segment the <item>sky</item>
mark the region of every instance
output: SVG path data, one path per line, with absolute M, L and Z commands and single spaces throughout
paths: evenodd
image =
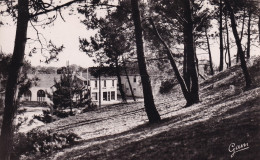
M 39 52 L 35 54 L 32 54 L 32 58 L 28 56 L 31 49 L 35 47 L 39 47 L 39 43 L 28 40 L 26 45 L 25 58 L 30 61 L 33 66 L 41 65 L 42 66 L 53 66 L 58 67 L 65 66 L 67 61 L 71 64 L 75 64 L 79 65 L 83 67 L 89 67 L 95 65 L 92 60 L 92 59 L 88 57 L 84 52 L 79 51 L 79 37 L 86 38 L 95 35 L 96 31 L 91 30 L 87 30 L 85 26 L 80 21 L 78 15 L 69 15 L 67 10 L 62 14 L 65 21 L 65 23 L 59 15 L 53 24 L 44 28 L 37 26 L 36 27 L 40 34 L 41 32 L 47 41 L 51 40 L 55 45 L 59 46 L 64 45 L 64 50 L 58 55 L 59 61 L 54 61 L 49 64 L 45 64 L 44 62 L 40 62 L 40 60 L 45 60 L 44 56 Z M 0 28 L 0 49 L 5 53 L 12 53 L 13 51 L 15 36 L 16 25 L 9 19 L 5 17 L 0 18 L 5 22 L 9 22 L 9 24 L 1 25 Z M 33 28 L 29 22 L 28 33 L 28 38 L 36 39 L 36 32 Z M 45 40 L 40 36 L 43 42 Z
M 83 38 L 87 38 L 91 36 L 95 35 L 96 31 L 91 30 L 87 30 L 85 26 L 79 20 L 84 18 L 79 15 L 76 10 L 73 15 L 69 15 L 69 9 L 63 9 L 62 14 L 64 18 L 65 23 L 60 16 L 55 20 L 53 24 L 44 28 L 37 26 L 36 27 L 39 32 L 42 33 L 47 41 L 51 40 L 55 45 L 59 46 L 63 44 L 65 48 L 62 52 L 58 55 L 59 61 L 53 61 L 49 64 L 45 64 L 44 62 L 39 62 L 46 59 L 39 52 L 29 57 L 29 51 L 34 47 L 39 47 L 39 43 L 30 41 L 28 40 L 26 45 L 25 58 L 30 61 L 33 66 L 41 65 L 42 66 L 53 66 L 58 67 L 65 66 L 67 61 L 69 61 L 69 64 L 76 64 L 83 67 L 89 67 L 95 65 L 91 58 L 90 58 L 84 53 L 79 50 L 79 37 Z M 4 22 L 8 22 L 8 24 L 2 25 L 0 27 L 0 49 L 5 53 L 12 53 L 13 51 L 15 35 L 16 25 L 9 19 L 1 15 L 0 19 Z M 217 66 L 219 63 L 219 38 L 211 38 L 210 41 L 213 61 Z M 29 23 L 28 32 L 28 38 L 36 39 L 36 32 Z M 207 53 L 206 51 L 196 50 L 199 55 L 199 59 L 208 59 L 208 55 L 199 53 Z M 252 55 L 259 55 L 258 50 L 260 49 L 255 46 L 252 46 Z M 233 59 L 236 52 L 236 47 L 233 47 L 232 50 L 233 56 L 232 54 Z M 217 24 L 214 24 L 215 29 L 212 30 L 212 32 L 217 31 Z M 231 27 L 230 30 L 230 34 L 231 38 L 233 37 Z M 104 15 L 104 11 L 99 13 L 100 16 Z M 246 44 L 246 38 L 244 38 L 244 44 Z

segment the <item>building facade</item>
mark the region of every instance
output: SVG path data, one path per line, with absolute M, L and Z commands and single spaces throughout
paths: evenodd
M 140 75 L 129 75 L 129 80 L 132 87 L 133 92 L 136 98 L 137 97 L 143 97 L 143 92 L 142 88 L 141 79 Z M 122 75 L 121 78 L 122 87 L 127 97 L 128 96 L 132 96 L 132 95 L 129 83 L 127 77 L 128 76 Z M 119 91 L 118 93 L 120 93 Z
M 47 93 L 51 93 L 56 90 L 53 86 L 55 83 L 54 84 L 54 79 L 59 82 L 61 74 L 39 74 L 37 75 L 28 75 L 28 76 L 31 80 L 33 77 L 37 77 L 38 81 L 34 82 L 37 84 L 31 87 L 30 90 L 23 94 L 21 98 L 20 97 L 20 101 L 24 102 L 25 101 L 31 101 L 44 102 L 51 103 L 51 100 L 48 98 Z M 73 78 L 76 79 L 76 83 L 80 84 L 80 85 L 85 92 L 89 91 L 91 95 L 89 95 L 93 102 L 99 103 L 99 82 L 98 78 L 94 78 L 91 76 L 84 74 L 73 73 Z M 102 77 L 101 80 L 101 104 L 105 104 L 114 103 L 117 101 L 117 79 L 112 77 Z M 77 101 L 80 97 L 79 95 L 75 95 L 74 94 L 73 101 Z
M 99 95 L 101 98 L 101 102 L 102 104 L 111 102 L 116 101 L 117 101 L 117 79 L 113 77 L 101 77 L 101 81 L 99 82 L 99 78 L 90 78 L 89 83 L 90 89 L 90 93 L 92 100 L 92 101 L 97 102 L 99 101 Z M 99 84 L 101 85 L 101 88 L 99 90 Z M 99 94 L 100 93 L 102 94 Z

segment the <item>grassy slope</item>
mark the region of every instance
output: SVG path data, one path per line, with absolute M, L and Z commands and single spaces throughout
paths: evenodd
M 49 159 L 141 159 L 196 159 L 200 160 L 207 159 L 230 159 L 231 154 L 228 150 L 228 146 L 232 143 L 240 144 L 245 143 L 249 143 L 249 149 L 236 153 L 234 159 L 259 159 L 260 155 L 260 110 L 259 106 L 260 98 L 260 61 L 259 58 L 249 70 L 254 80 L 254 86 L 249 90 L 244 90 L 244 82 L 240 67 L 235 66 L 208 79 L 201 84 L 201 90 L 200 94 L 202 102 L 194 105 L 188 108 L 183 108 L 185 103 L 178 87 L 169 95 L 157 97 L 156 101 L 158 109 L 163 119 L 162 123 L 151 125 L 145 122 L 132 126 L 124 131 L 114 134 L 109 134 L 103 133 L 92 138 L 87 138 L 78 145 L 54 154 L 49 157 Z M 128 108 L 139 108 L 143 105 L 127 105 Z M 140 114 L 136 113 L 131 116 L 139 116 Z M 114 117 L 118 122 L 122 120 Z M 124 113 L 124 109 L 118 108 L 120 110 Z

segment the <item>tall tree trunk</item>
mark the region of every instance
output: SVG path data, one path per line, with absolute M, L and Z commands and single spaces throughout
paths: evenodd
M 244 8 L 243 17 L 242 24 L 242 28 L 240 38 L 240 42 L 242 42 L 243 35 L 244 31 L 245 22 L 246 12 L 246 8 Z M 236 63 L 240 62 L 239 61 L 239 54 L 237 50 Z
M 239 38 L 236 26 L 236 22 L 235 17 L 233 11 L 233 10 L 230 5 L 228 1 L 229 0 L 224 0 L 225 3 L 227 8 L 230 13 L 231 25 L 235 39 L 239 54 L 241 63 L 241 68 L 242 68 L 246 83 L 246 87 L 248 88 L 250 87 L 252 83 L 250 75 L 248 71 L 245 59 L 245 56 L 242 49 L 241 42 Z
M 207 32 L 207 28 L 205 28 L 205 32 L 207 43 L 208 50 L 209 56 L 209 61 L 211 73 L 211 75 L 214 75 L 213 64 L 212 63 L 212 59 L 210 45 L 208 36 Z
M 194 47 L 194 57 L 195 55 L 194 59 L 195 57 L 195 62 L 198 75 L 200 75 L 199 70 L 199 62 L 196 52 L 196 48 Z M 194 41 L 193 45 L 194 43 L 194 45 L 195 47 L 195 40 Z
M 141 77 L 141 81 L 142 83 L 144 100 L 145 110 L 147 114 L 150 123 L 152 123 L 159 122 L 161 119 L 159 114 L 155 106 L 154 101 L 152 90 L 150 82 L 150 79 L 146 69 L 146 64 L 144 56 L 143 41 L 142 29 L 141 24 L 139 8 L 138 4 L 138 0 L 131 0 L 132 11 L 132 15 L 134 23 L 135 29 L 135 33 L 137 52 L 138 64 Z
M 251 31 L 250 27 L 251 29 L 251 19 L 252 13 L 249 9 L 249 13 L 248 26 L 248 31 L 246 32 L 248 32 L 247 47 L 247 59 L 251 58 L 250 57 L 250 43 Z
M 188 75 L 187 66 L 187 49 L 185 45 L 184 46 L 184 53 L 183 68 L 183 77 L 187 87 L 188 92 L 190 92 L 190 83 L 191 85 L 190 79 L 190 75 Z
M 244 8 L 243 17 L 242 23 L 242 27 L 240 37 L 240 41 L 242 41 L 244 30 L 245 22 L 246 12 L 246 8 Z
M 27 38 L 27 32 L 29 16 L 28 5 L 28 0 L 19 0 L 18 3 L 18 12 L 17 25 L 15 41 L 13 54 L 12 59 L 9 70 L 7 83 L 5 97 L 5 107 L 4 112 L 1 132 L 0 143 L 1 147 L 0 148 L 0 156 L 2 160 L 9 160 L 10 158 L 10 154 L 12 150 L 13 140 L 13 123 L 15 115 L 17 108 L 15 101 L 17 86 L 19 75 L 20 70 L 23 64 L 24 55 L 26 42 Z
M 228 52 L 227 54 L 227 49 L 225 51 L 225 56 L 224 60 L 225 58 L 225 62 L 227 66 L 228 69 L 229 67 L 229 63 L 227 61 L 227 56 Z M 225 44 L 225 48 L 227 48 L 227 46 Z
M 225 12 L 225 24 L 227 39 L 227 47 L 228 61 L 228 67 L 231 67 L 231 59 L 230 48 L 229 37 L 228 22 L 227 15 L 228 17 L 227 12 Z
M 260 16 L 258 16 L 258 30 L 259 42 L 260 44 Z
M 196 68 L 195 59 L 194 42 L 193 29 L 192 10 L 190 4 L 190 0 L 184 0 L 184 18 L 187 22 L 184 23 L 184 44 L 187 48 L 187 67 L 188 75 L 190 75 L 191 79 L 191 87 L 189 104 L 187 105 L 191 105 L 195 103 L 199 102 L 199 92 L 198 94 L 199 87 L 198 80 L 198 76 Z
M 223 19 L 222 21 L 223 13 L 223 9 L 222 0 L 220 0 L 220 4 L 219 9 L 220 13 L 219 17 L 220 15 L 219 19 L 220 18 L 219 26 L 219 30 L 220 46 L 220 60 L 219 71 L 222 71 L 223 69 L 223 61 L 224 57 L 223 46 L 223 30 L 222 23 Z
M 173 69 L 176 77 L 180 85 L 184 96 L 187 102 L 188 105 L 189 101 L 189 94 L 190 94 L 187 88 L 185 81 L 182 77 L 179 71 L 174 59 L 172 55 L 172 53 L 170 49 L 163 39 L 162 38 L 158 32 L 158 30 L 157 30 L 155 25 L 152 19 L 150 17 L 150 21 L 153 28 L 154 32 L 158 38 L 164 46 L 165 47 L 167 51 L 166 53 Z
M 116 70 L 116 77 L 117 75 L 119 89 L 121 96 L 123 102 L 127 102 L 125 93 L 122 87 L 122 82 L 120 72 L 120 68 L 118 62 L 118 57 L 115 58 Z
M 126 67 L 125 61 L 124 58 L 122 58 L 124 67 L 124 69 L 127 79 L 131 93 L 133 100 L 136 101 L 136 100 L 132 87 L 128 74 Z

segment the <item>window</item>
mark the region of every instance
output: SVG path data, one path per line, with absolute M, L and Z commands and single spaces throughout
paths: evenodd
M 114 87 L 114 80 L 112 80 L 112 87 Z
M 136 92 L 136 88 L 133 88 L 133 91 Z
M 111 91 L 111 100 L 115 100 L 115 91 Z
M 133 81 L 134 82 L 136 83 L 136 76 L 134 76 Z
M 98 100 L 98 97 L 97 92 L 93 92 L 92 95 L 92 99 L 94 100 Z
M 37 93 L 37 101 L 45 101 L 45 92 L 42 90 L 38 90 Z
M 103 92 L 103 101 L 107 101 L 108 100 L 107 97 L 107 92 Z
M 106 80 L 104 80 L 104 87 L 106 87 Z
M 95 80 L 95 88 L 97 88 L 97 80 Z

